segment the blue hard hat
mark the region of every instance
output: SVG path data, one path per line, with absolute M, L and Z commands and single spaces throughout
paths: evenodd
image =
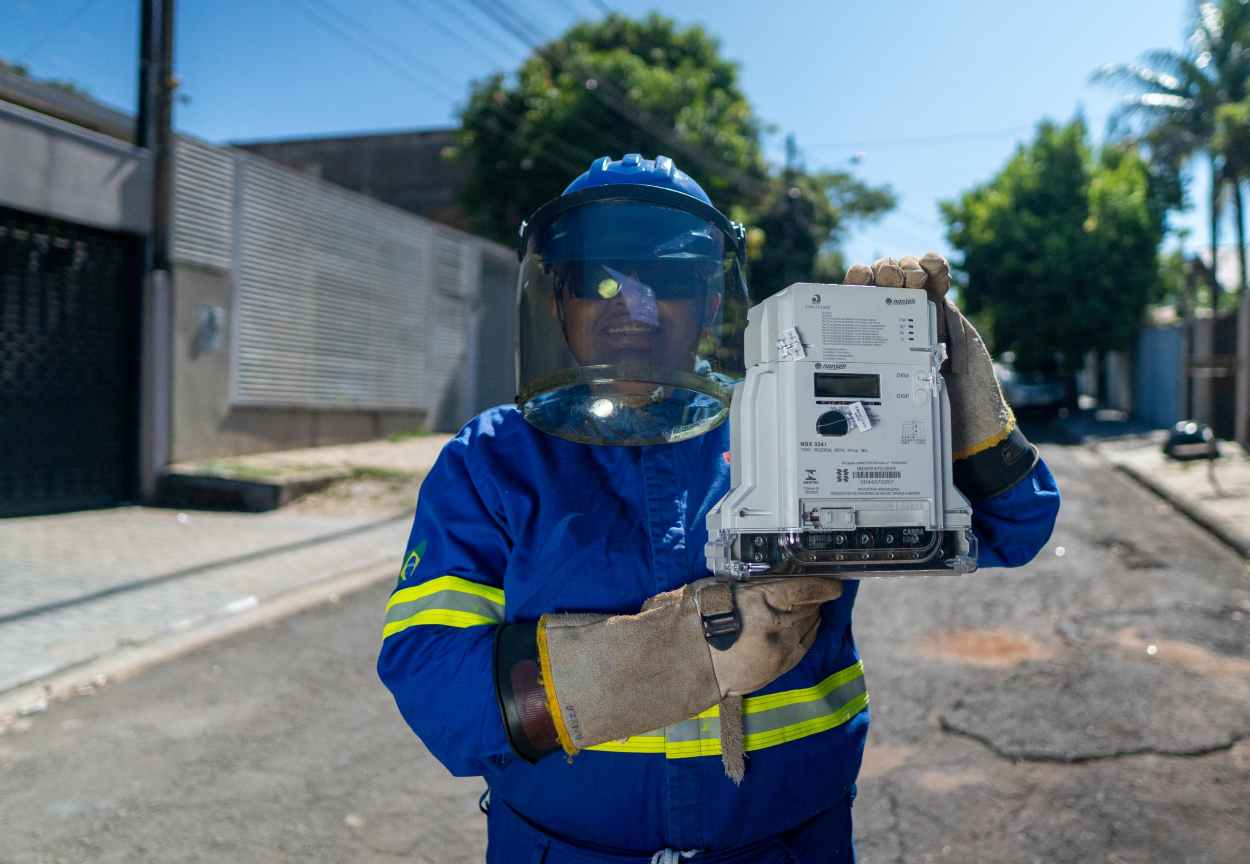
M 715 208 L 705 190 L 691 177 L 676 167 L 671 158 L 661 155 L 649 160 L 634 152 L 616 161 L 607 156 L 598 158 L 557 197 L 542 206 L 520 225 L 518 254 L 522 260 L 534 245 L 554 260 L 585 256 L 600 257 L 591 247 L 602 244 L 602 257 L 718 255 L 726 243 L 743 257 L 746 231 Z M 597 203 L 623 205 L 616 213 L 586 206 Z M 719 229 L 717 236 L 708 235 L 708 229 Z M 646 218 L 637 218 L 638 214 L 649 213 Z M 572 211 L 581 211 L 572 219 Z
M 563 192 L 565 196 L 589 188 L 617 185 L 644 185 L 668 189 L 687 194 L 711 206 L 711 199 L 700 185 L 691 177 L 676 167 L 671 158 L 659 154 L 655 159 L 646 159 L 637 153 L 630 153 L 617 161 L 605 156 L 594 161 L 588 169 L 571 182 Z

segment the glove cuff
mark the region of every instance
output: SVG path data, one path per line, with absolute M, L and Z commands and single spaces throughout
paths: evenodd
M 953 464 L 953 480 L 958 489 L 972 499 L 984 499 L 993 497 L 1007 491 L 1031 472 L 1039 458 L 1039 453 L 1035 445 L 1030 443 L 1016 424 L 1013 415 L 1007 427 L 1001 435 L 981 443 L 965 456 L 956 459 Z
M 497 627 L 494 648 L 494 665 L 496 693 L 501 714 L 510 744 L 517 755 L 531 763 L 548 754 L 560 750 L 561 743 L 555 718 L 550 710 L 547 689 L 544 684 L 539 637 L 541 631 L 538 622 L 524 622 Z
M 549 616 L 545 615 L 537 623 L 536 642 L 540 666 L 544 699 L 547 715 L 551 718 L 559 746 L 571 757 L 577 753 L 578 749 L 575 745 L 564 721 L 554 686 L 554 676 L 551 664 L 546 627 Z

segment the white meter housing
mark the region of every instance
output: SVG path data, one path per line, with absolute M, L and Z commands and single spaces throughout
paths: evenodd
M 940 369 L 947 352 L 937 338 L 936 308 L 921 289 L 798 283 L 750 308 L 746 333 L 746 377 L 733 394 L 731 410 L 731 488 L 707 516 L 707 562 L 712 573 L 740 578 L 783 575 L 823 575 L 846 578 L 976 570 L 977 547 L 971 528 L 971 505 L 953 486 L 949 402 Z

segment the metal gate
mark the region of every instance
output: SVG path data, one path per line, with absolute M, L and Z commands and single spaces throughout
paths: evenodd
M 109 505 L 133 496 L 136 476 L 138 401 L 139 243 L 136 237 L 89 228 L 0 207 L 0 517 Z

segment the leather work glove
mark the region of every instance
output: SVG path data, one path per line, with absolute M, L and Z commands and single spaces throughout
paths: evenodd
M 1004 492 L 1031 472 L 1038 458 L 1038 450 L 1023 435 L 997 381 L 987 347 L 973 326 L 946 297 L 950 284 L 950 266 L 945 258 L 932 251 L 919 259 L 910 255 L 899 259 L 881 258 L 870 267 L 858 263 L 847 269 L 845 284 L 891 287 L 923 288 L 937 307 L 938 339 L 948 346 L 948 359 L 942 369 L 950 400 L 954 482 L 971 499 L 985 499 Z
M 501 708 L 514 750 L 531 761 L 562 747 L 572 757 L 579 749 L 655 730 L 694 716 L 725 699 L 756 691 L 797 665 L 813 643 L 820 625 L 820 604 L 840 597 L 843 586 L 835 579 L 796 577 L 734 584 L 708 577 L 652 598 L 634 615 L 568 614 L 545 615 L 539 621 L 503 626 L 496 639 L 495 673 Z M 741 781 L 741 731 L 740 702 L 738 715 L 722 726 L 722 753 L 726 734 L 737 732 L 737 780 Z

